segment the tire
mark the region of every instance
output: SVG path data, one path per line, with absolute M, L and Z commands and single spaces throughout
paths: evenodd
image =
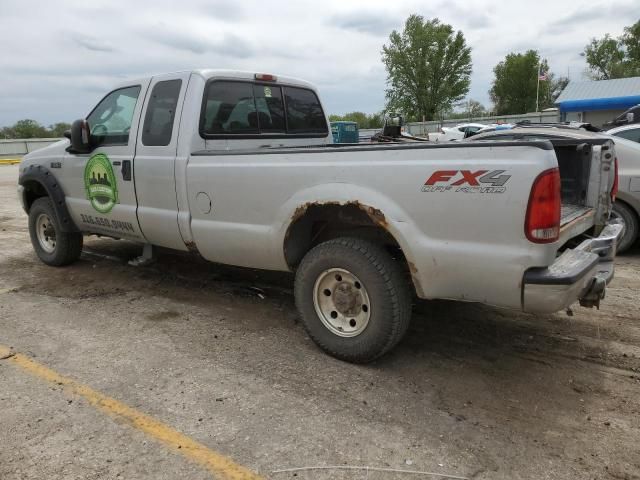
M 356 363 L 365 363 L 373 361 L 391 350 L 405 335 L 411 319 L 411 298 L 408 281 L 398 263 L 381 247 L 368 241 L 346 237 L 342 237 L 321 243 L 308 252 L 297 269 L 295 280 L 295 295 L 296 305 L 307 333 L 318 346 L 327 353 L 341 360 Z
M 629 249 L 636 241 L 638 236 L 639 226 L 638 218 L 635 212 L 627 205 L 621 202 L 615 202 L 613 206 L 613 216 L 618 217 L 624 223 L 624 229 L 622 237 L 619 242 L 617 248 L 618 253 L 621 253 Z
M 62 232 L 53 204 L 49 197 L 41 197 L 34 201 L 29 212 L 29 229 L 31 241 L 36 254 L 43 263 L 52 266 L 62 266 L 70 264 L 77 260 L 81 254 L 83 242 L 82 234 L 78 232 Z

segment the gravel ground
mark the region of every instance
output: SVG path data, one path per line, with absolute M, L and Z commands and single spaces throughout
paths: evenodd
M 291 275 L 218 266 L 187 255 L 162 251 L 156 264 L 138 269 L 126 264 L 140 249 L 129 242 L 88 238 L 80 262 L 59 270 L 40 264 L 30 246 L 26 218 L 14 194 L 18 166 L 1 166 L 0 175 L 0 342 L 59 372 L 143 412 L 269 478 L 323 479 L 436 478 L 360 471 L 303 471 L 295 473 L 272 473 L 281 468 L 321 465 L 353 465 L 426 471 L 482 479 L 640 479 L 640 324 L 639 319 L 640 249 L 618 258 L 616 276 L 599 311 L 576 307 L 574 317 L 561 314 L 535 316 L 478 305 L 441 301 L 416 303 L 409 335 L 393 352 L 372 365 L 358 366 L 340 362 L 319 352 L 296 321 Z M 0 479 L 141 479 L 210 478 L 207 472 L 138 431 L 94 409 L 88 403 L 25 373 L 5 360 L 0 360 Z

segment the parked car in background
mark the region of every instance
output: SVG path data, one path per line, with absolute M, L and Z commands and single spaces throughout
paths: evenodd
M 440 132 L 437 134 L 429 136 L 430 140 L 441 142 L 454 141 L 461 140 L 485 127 L 485 124 L 475 123 L 463 123 L 465 124 L 460 124 L 454 127 L 441 127 Z
M 469 131 L 464 138 L 466 138 L 483 133 L 495 131 L 500 130 L 508 130 L 513 128 L 516 124 L 504 123 L 499 124 L 492 124 L 486 125 L 482 128 L 474 132 Z
M 610 128 L 625 125 L 640 123 L 640 104 L 632 107 L 621 114 L 617 117 L 610 121 L 603 124 L 603 128 Z
M 618 191 L 613 207 L 612 216 L 616 217 L 624 226 L 623 235 L 618 244 L 618 252 L 623 252 L 631 247 L 637 241 L 640 230 L 640 144 L 621 137 L 614 137 L 615 149 L 618 165 L 619 180 Z M 590 125 L 577 124 L 567 124 L 519 126 L 510 130 L 494 131 L 473 136 L 470 140 L 498 140 L 511 141 L 518 140 L 527 141 L 543 139 L 574 139 L 612 138 L 608 132 L 595 132 L 587 130 Z
M 614 137 L 618 161 L 619 189 L 612 213 L 624 224 L 625 228 L 619 246 L 619 251 L 623 252 L 632 246 L 637 241 L 640 234 L 640 143 L 620 137 Z
M 640 143 L 640 123 L 636 124 L 626 125 L 614 128 L 607 131 L 607 133 L 614 136 L 624 138 L 636 142 Z

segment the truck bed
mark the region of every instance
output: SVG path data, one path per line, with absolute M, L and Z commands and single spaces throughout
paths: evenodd
M 590 207 L 580 205 L 570 204 L 563 204 L 561 207 L 561 227 L 566 225 L 579 218 L 583 216 L 587 216 L 588 213 L 593 213 L 594 209 Z

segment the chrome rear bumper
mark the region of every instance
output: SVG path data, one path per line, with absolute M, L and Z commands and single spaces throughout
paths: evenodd
M 598 237 L 585 240 L 577 248 L 565 250 L 555 261 L 551 266 L 531 268 L 525 272 L 523 280 L 522 297 L 522 309 L 527 312 L 536 313 L 551 313 L 565 309 L 577 301 L 583 306 L 590 307 L 599 307 L 600 300 L 604 298 L 606 287 L 614 275 L 614 260 L 616 253 L 617 242 L 622 234 L 623 226 L 616 223 L 610 223 L 602 231 Z

